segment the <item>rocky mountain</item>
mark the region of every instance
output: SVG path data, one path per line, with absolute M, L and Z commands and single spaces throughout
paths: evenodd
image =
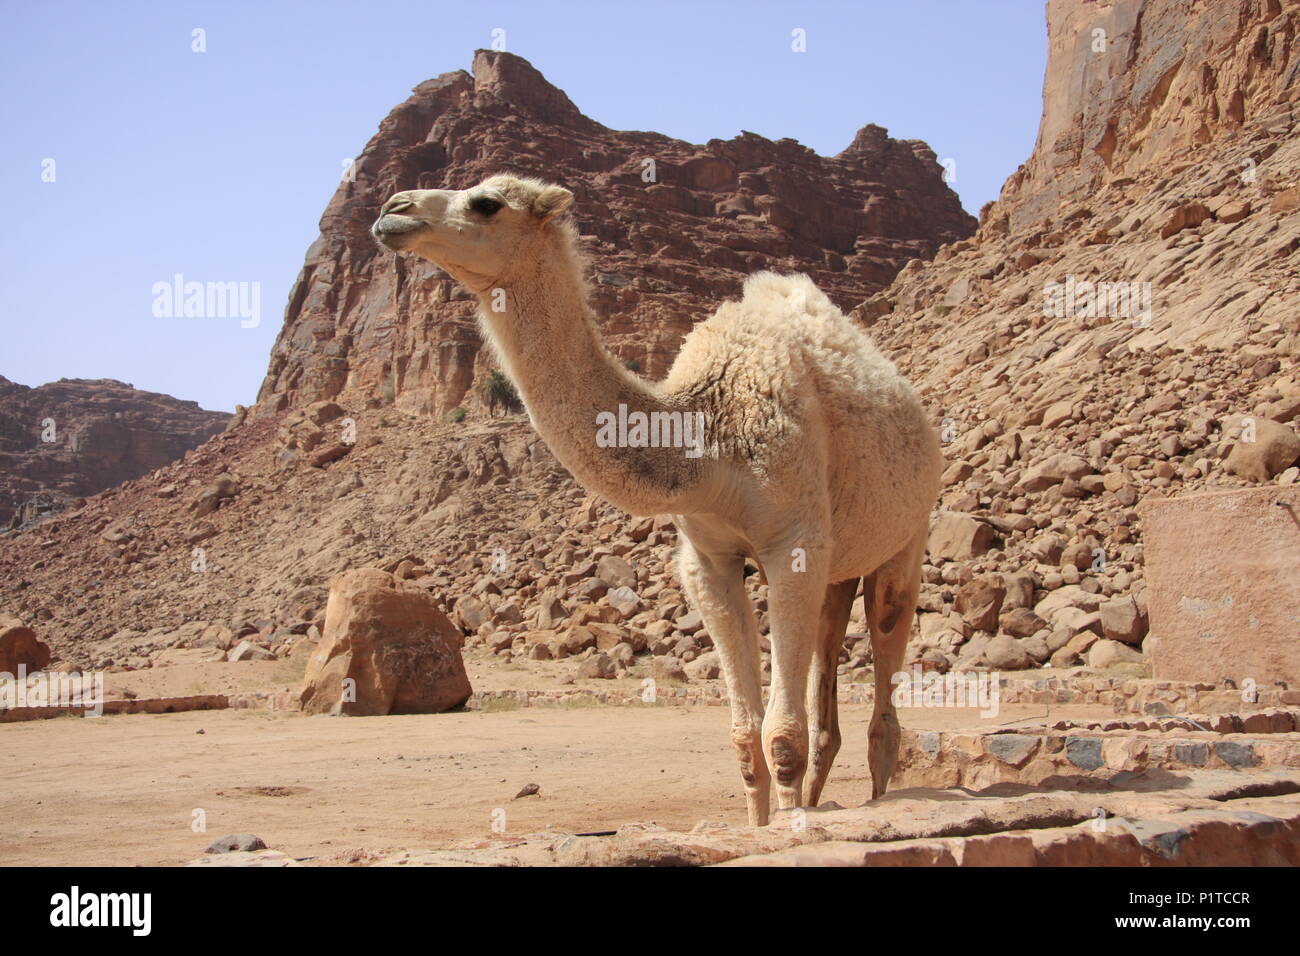
M 193 402 L 145 391 L 112 379 L 65 379 L 32 388 L 0 378 L 0 529 L 16 527 L 59 509 L 76 497 L 88 496 L 166 465 L 226 427 L 230 414 L 206 411 Z
M 789 138 L 772 142 L 751 132 L 697 146 L 654 133 L 614 131 L 584 116 L 569 99 L 519 55 L 479 50 L 471 73 L 454 71 L 423 83 L 383 121 L 330 202 L 295 287 L 258 401 L 259 411 L 275 412 L 325 399 L 377 398 L 407 411 L 438 415 L 475 400 L 470 384 L 493 361 L 481 348 L 473 299 L 434 266 L 382 250 L 368 232 L 380 205 L 396 190 L 415 188 L 464 188 L 498 171 L 534 175 L 563 184 L 577 195 L 573 211 L 589 261 L 595 306 L 611 350 L 652 378 L 665 374 L 685 333 L 726 297 L 738 297 L 743 276 L 760 269 L 807 272 L 846 310 L 887 284 L 909 259 L 930 257 L 940 245 L 972 234 L 975 224 L 946 184 L 934 153 L 923 141 L 893 141 L 882 127 L 868 125 L 835 157 L 822 157 Z

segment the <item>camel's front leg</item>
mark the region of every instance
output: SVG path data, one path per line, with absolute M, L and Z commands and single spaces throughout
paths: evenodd
M 769 767 L 775 780 L 779 809 L 800 807 L 809 748 L 809 726 L 806 695 L 810 668 L 821 630 L 821 612 L 826 592 L 825 555 L 809 547 L 802 550 L 799 560 L 792 561 L 789 553 L 771 553 L 760 556 L 769 580 L 768 602 L 771 626 L 772 674 L 768 705 L 763 724 L 763 741 Z
M 743 558 L 739 555 L 712 555 L 700 552 L 683 536 L 678 559 L 678 572 L 692 605 L 700 614 L 717 651 L 730 702 L 732 721 L 731 739 L 737 754 L 745 787 L 749 822 L 756 827 L 766 825 L 769 817 L 770 775 L 762 750 L 763 705 L 758 635 L 754 613 L 743 584 Z
M 855 578 L 827 586 L 821 610 L 819 639 L 814 651 L 809 673 L 807 692 L 809 759 L 808 775 L 805 780 L 803 805 L 816 806 L 841 743 L 836 694 L 839 656 L 860 578 Z

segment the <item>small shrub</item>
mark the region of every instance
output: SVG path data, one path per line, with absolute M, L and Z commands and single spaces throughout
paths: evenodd
M 505 373 L 499 370 L 493 370 L 480 384 L 480 395 L 483 401 L 488 405 L 490 415 L 495 415 L 497 407 L 504 407 L 507 414 L 522 411 L 523 406 L 516 389 Z

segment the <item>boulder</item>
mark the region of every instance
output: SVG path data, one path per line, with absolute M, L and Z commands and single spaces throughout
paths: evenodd
M 1260 483 L 1268 482 L 1298 460 L 1300 456 L 1300 438 L 1290 426 L 1264 418 L 1255 418 L 1254 423 L 1254 441 L 1247 441 L 1239 438 L 1233 445 L 1223 465 L 1229 472 Z M 1236 430 L 1240 436 L 1241 432 L 1240 425 Z
M 1077 456 L 1068 454 L 1059 454 L 1051 456 L 1030 469 L 1022 480 L 1021 485 L 1026 491 L 1033 492 L 1041 491 L 1070 479 L 1078 480 L 1093 471 L 1092 467 L 1083 459 Z
M 492 621 L 493 613 L 492 609 L 480 599 L 473 596 L 467 596 L 459 599 L 454 606 L 453 614 L 458 624 L 466 631 L 470 633 L 477 632 L 482 625 Z
M 229 476 L 221 476 L 214 481 L 194 499 L 191 508 L 194 517 L 199 518 L 211 513 L 217 509 L 222 501 L 239 495 L 240 487 L 237 481 Z
M 998 620 L 998 630 L 1017 637 L 1028 637 L 1047 627 L 1047 623 L 1031 609 L 1027 607 L 1017 607 L 1003 612 Z
M 1025 669 L 1033 665 L 1033 660 L 1021 643 L 1014 638 L 1004 634 L 999 634 L 991 639 L 985 648 L 984 655 L 990 666 L 1000 670 L 1016 670 Z
M 1211 217 L 1211 212 L 1207 206 L 1199 202 L 1191 202 L 1179 206 L 1172 210 L 1165 222 L 1160 229 L 1160 238 L 1165 239 L 1185 229 L 1197 227 L 1205 220 Z
M 632 588 L 625 586 L 620 586 L 610 590 L 606 596 L 607 603 L 617 610 L 621 618 L 625 620 L 632 617 L 641 609 L 642 603 L 638 595 Z
M 38 639 L 34 630 L 26 626 L 17 618 L 10 615 L 0 615 L 0 672 L 17 676 L 19 665 L 25 665 L 28 674 L 43 670 L 49 665 L 51 657 L 50 648 Z
M 331 582 L 323 639 L 309 661 L 300 700 L 303 711 L 310 714 L 328 713 L 359 716 L 442 712 L 462 705 L 472 693 L 461 656 L 461 636 L 428 593 L 378 569 L 364 568 L 344 573 Z
M 585 626 L 576 626 L 560 632 L 557 643 L 560 651 L 560 656 L 575 656 L 589 648 L 597 646 L 597 636 Z
M 928 543 L 929 554 L 936 559 L 959 561 L 968 560 L 988 552 L 996 543 L 996 535 L 989 525 L 967 514 L 942 510 L 932 523 Z
M 997 628 L 999 615 L 1006 590 L 999 575 L 981 575 L 968 582 L 957 591 L 954 603 L 955 609 L 974 629 L 992 631 Z
M 1104 602 L 1098 608 L 1103 636 L 1107 639 L 1133 645 L 1140 644 L 1147 631 L 1147 622 L 1133 598 L 1128 595 Z
M 273 652 L 259 645 L 246 641 L 242 641 L 228 652 L 225 659 L 229 662 L 260 661 L 275 660 L 276 656 Z
M 1144 659 L 1142 653 L 1127 645 L 1112 640 L 1100 639 L 1092 644 L 1087 653 L 1087 662 L 1090 667 L 1102 669 L 1118 664 L 1127 663 L 1142 663 Z
M 605 555 L 598 560 L 596 571 L 597 577 L 605 582 L 612 588 L 624 587 L 635 590 L 638 582 L 634 571 L 629 563 L 622 557 L 615 555 Z
M 609 654 L 603 652 L 599 652 L 587 658 L 580 663 L 575 675 L 578 679 L 613 679 L 617 673 L 616 664 Z
M 720 664 L 718 656 L 715 652 L 710 651 L 703 654 L 684 666 L 685 673 L 692 679 L 717 679 L 720 675 Z
M 542 630 L 550 629 L 555 627 L 568 616 L 569 612 L 555 591 L 545 591 L 538 600 L 537 627 Z

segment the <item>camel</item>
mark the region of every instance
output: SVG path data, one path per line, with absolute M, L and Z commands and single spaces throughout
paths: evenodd
M 428 259 L 479 297 L 481 326 L 522 399 L 535 430 L 585 489 L 635 516 L 672 514 L 681 538 L 676 571 L 714 643 L 730 699 L 732 743 L 739 759 L 750 825 L 767 825 L 773 781 L 780 810 L 816 806 L 841 743 L 836 702 L 836 669 L 853 602 L 861 581 L 874 661 L 875 698 L 868 745 L 873 800 L 884 794 L 896 763 L 900 734 L 890 678 L 902 665 L 915 608 L 929 517 L 937 497 L 942 460 L 938 440 L 913 389 L 892 364 L 807 276 L 760 272 L 747 277 L 740 301 L 726 301 L 686 337 L 665 380 L 650 383 L 630 371 L 604 348 L 588 298 L 576 228 L 565 212 L 575 199 L 570 190 L 534 179 L 498 174 L 466 190 L 425 189 L 398 192 L 385 202 L 371 232 L 386 248 Z M 771 662 L 769 701 L 764 709 L 758 628 L 743 583 L 746 558 L 755 560 L 769 587 Z M 599 424 L 637 411 L 661 425 L 664 441 L 601 441 Z M 684 449 L 667 422 L 702 421 L 704 440 Z

